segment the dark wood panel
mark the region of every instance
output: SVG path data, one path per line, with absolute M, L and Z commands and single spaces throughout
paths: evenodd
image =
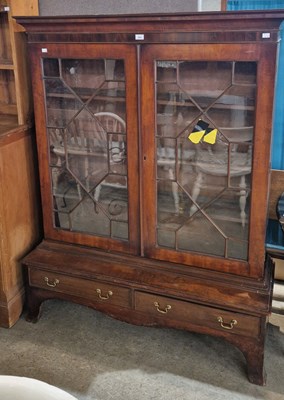
M 256 282 L 250 279 L 240 278 L 227 277 L 226 275 L 204 270 L 187 268 L 174 264 L 136 257 L 122 256 L 100 252 L 83 247 L 48 243 L 41 245 L 24 259 L 24 263 L 30 267 L 36 268 L 56 274 L 61 273 L 77 278 L 82 277 L 93 280 L 101 280 L 113 284 L 125 285 L 125 287 L 147 289 L 159 293 L 178 297 L 185 300 L 199 301 L 205 304 L 225 305 L 231 309 L 254 312 L 258 314 L 264 314 L 268 312 L 271 300 L 270 295 L 270 281 L 271 269 L 268 263 L 266 279 L 256 286 Z
M 260 331 L 259 318 L 227 311 L 185 302 L 166 297 L 140 292 L 135 292 L 135 309 L 160 318 L 176 320 L 187 321 L 193 324 L 223 331 L 229 330 L 233 334 L 239 334 L 252 337 L 259 336 Z
M 76 278 L 50 271 L 46 271 L 38 269 L 31 269 L 29 272 L 29 282 L 30 286 L 33 286 L 62 293 L 71 294 L 83 298 L 101 302 L 105 302 L 123 307 L 129 307 L 130 293 L 129 289 L 109 284 L 99 281 Z
M 130 31 L 138 33 L 148 31 L 183 31 L 208 30 L 213 31 L 236 30 L 244 30 L 267 29 L 268 26 L 271 30 L 277 29 L 284 18 L 284 13 L 280 10 L 266 10 L 264 15 L 261 11 L 218 12 L 186 13 L 144 15 L 100 16 L 94 16 L 76 17 L 72 16 L 62 17 L 49 17 L 29 18 L 17 17 L 17 22 L 27 28 L 29 32 L 39 32 L 43 33 L 50 32 L 82 32 L 82 28 L 84 32 L 121 32 Z
M 143 39 L 140 39 L 135 32 L 131 33 L 118 32 L 110 33 L 92 33 L 75 33 L 61 34 L 59 37 L 57 33 L 38 34 L 29 34 L 29 43 L 51 43 L 55 41 L 59 43 L 70 43 L 70 41 L 76 42 L 95 43 L 170 43 L 232 43 L 236 42 L 240 43 L 259 42 L 263 42 L 262 31 L 245 31 L 235 32 L 226 32 L 222 31 L 210 32 L 175 32 L 171 33 L 167 32 L 159 33 L 147 33 L 143 34 Z M 271 32 L 270 37 L 264 41 L 267 42 L 277 42 L 277 32 Z

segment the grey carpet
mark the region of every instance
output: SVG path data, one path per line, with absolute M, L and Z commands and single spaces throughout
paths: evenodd
M 231 345 L 217 338 L 171 329 L 133 326 L 113 319 L 98 312 L 79 305 L 52 300 L 44 303 L 42 316 L 37 324 L 27 323 L 23 317 L 9 330 L 0 327 L 0 375 L 15 375 L 35 378 L 56 386 L 72 394 L 80 400 L 139 400 L 247 400 L 254 399 L 277 400 L 284 399 L 284 333 L 275 325 L 269 324 L 266 347 L 265 360 L 267 375 L 267 386 L 261 387 L 250 384 L 247 380 L 245 369 L 246 365 L 243 355 Z M 284 317 L 279 317 L 280 324 L 284 327 Z

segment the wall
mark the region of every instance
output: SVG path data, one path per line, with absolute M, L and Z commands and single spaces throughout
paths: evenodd
M 71 15 L 104 14 L 146 13 L 177 12 L 210 11 L 218 11 L 221 7 L 221 0 L 60 0 L 39 0 L 40 15 Z

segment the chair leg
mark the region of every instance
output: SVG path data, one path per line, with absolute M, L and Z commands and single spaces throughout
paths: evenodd
M 84 175 L 86 178 L 86 187 L 88 193 L 90 189 L 90 179 L 89 162 L 87 155 L 84 160 Z
M 97 203 L 99 202 L 100 192 L 101 192 L 102 184 L 99 184 L 95 189 L 94 193 L 95 209 L 98 214 L 98 212 Z
M 195 204 L 197 200 L 200 193 L 201 185 L 203 178 L 203 174 L 202 172 L 198 172 L 196 179 L 194 183 L 192 192 L 191 196 L 193 201 L 193 203 L 190 209 L 190 216 L 191 216 L 196 212 L 198 208 Z
M 171 168 L 170 167 L 168 171 L 169 175 L 169 179 L 172 180 L 172 192 L 174 201 L 175 209 L 175 213 L 178 214 L 179 214 L 179 196 L 177 186 L 174 181 L 173 182 L 174 176 L 173 169 Z
M 240 209 L 240 214 L 242 226 L 244 229 L 246 220 L 246 215 L 245 211 L 247 194 L 245 188 L 246 190 L 246 183 L 245 176 L 243 175 L 240 180 L 240 197 L 239 201 Z
M 77 183 L 77 188 L 79 200 L 82 200 L 82 192 L 80 184 Z

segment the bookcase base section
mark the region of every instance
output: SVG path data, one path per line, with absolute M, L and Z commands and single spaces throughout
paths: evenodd
M 88 306 L 119 320 L 138 325 L 176 328 L 223 338 L 238 348 L 246 358 L 248 378 L 251 383 L 265 385 L 264 358 L 264 342 L 266 327 L 266 318 L 269 312 L 271 299 L 271 279 L 267 275 L 261 287 L 248 287 L 247 301 L 241 301 L 244 292 L 243 285 L 238 284 L 238 278 L 222 283 L 214 283 L 214 274 L 205 280 L 203 276 L 188 275 L 183 277 L 175 272 L 172 282 L 181 281 L 184 288 L 187 281 L 197 283 L 203 288 L 198 300 L 192 285 L 188 284 L 188 290 L 178 290 L 175 283 L 166 291 L 159 288 L 155 280 L 165 283 L 165 276 L 159 273 L 159 262 L 131 257 L 105 254 L 105 260 L 101 261 L 104 257 L 103 252 L 91 251 L 86 255 L 81 247 L 43 243 L 25 258 L 24 263 L 28 282 L 27 293 L 27 321 L 35 322 L 40 318 L 41 304 L 47 299 L 60 299 Z M 218 289 L 219 298 L 212 296 L 210 302 L 205 294 L 207 284 Z M 222 293 L 231 293 L 231 301 L 222 303 Z M 268 259 L 267 270 L 272 270 Z M 109 269 L 104 269 L 104 263 L 109 265 Z M 148 280 L 152 279 L 152 285 L 148 285 Z M 73 260 L 73 265 L 70 265 L 70 256 Z M 127 273 L 128 280 L 124 279 Z M 250 304 L 255 303 L 255 308 Z

